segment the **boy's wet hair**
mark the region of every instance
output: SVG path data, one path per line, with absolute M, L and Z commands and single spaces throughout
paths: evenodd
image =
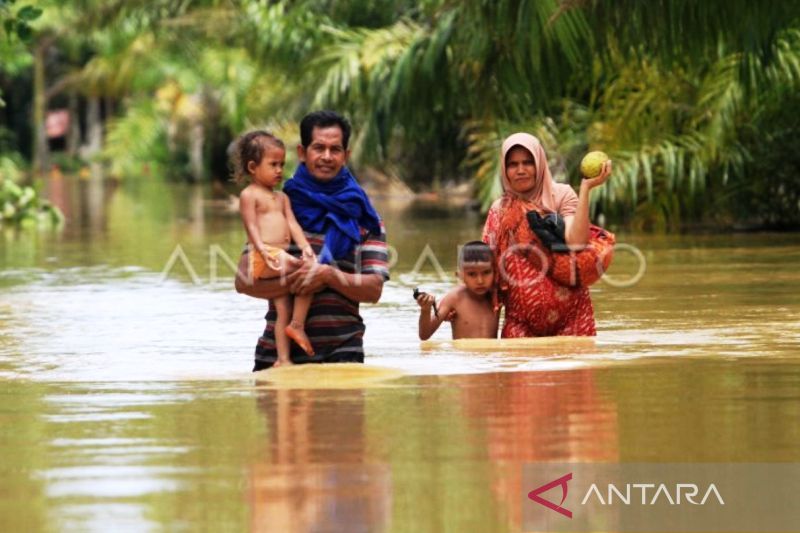
M 342 132 L 343 147 L 347 150 L 351 131 L 351 127 L 347 119 L 334 111 L 326 110 L 311 112 L 302 118 L 300 125 L 301 144 L 304 148 L 308 148 L 312 141 L 312 135 L 314 127 L 321 128 L 325 128 L 334 126 L 338 126 Z
M 481 241 L 471 241 L 463 245 L 460 252 L 458 260 L 458 266 L 460 270 L 465 264 L 474 263 L 488 263 L 493 264 L 494 258 L 494 254 L 489 245 Z
M 269 132 L 264 130 L 255 130 L 242 135 L 237 140 L 234 145 L 231 156 L 231 169 L 234 180 L 238 183 L 246 183 L 251 176 L 248 168 L 249 162 L 254 162 L 256 166 L 260 164 L 265 152 L 268 147 L 273 147 L 285 150 L 285 146 L 283 142 L 275 136 Z

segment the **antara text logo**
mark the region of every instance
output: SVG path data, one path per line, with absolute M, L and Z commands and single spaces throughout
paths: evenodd
M 709 502 L 724 506 L 725 502 L 719 490 L 714 483 L 710 483 L 705 489 L 694 483 L 659 484 L 651 483 L 631 483 L 619 484 L 609 483 L 604 486 L 591 482 L 580 503 L 583 506 L 593 502 L 604 506 L 619 505 L 655 505 L 666 502 L 670 505 L 705 505 Z M 568 494 L 569 488 L 568 482 L 573 479 L 573 473 L 570 473 L 544 484 L 528 493 L 528 498 L 534 502 L 571 519 L 573 515 L 571 510 L 563 506 Z M 557 487 L 561 487 L 561 500 L 556 503 L 541 496 Z
M 800 507 L 797 503 L 797 496 L 800 492 L 800 463 L 674 463 L 576 462 L 566 463 L 542 462 L 523 464 L 522 469 L 523 484 L 518 494 L 521 505 L 521 531 L 533 533 L 738 533 L 756 530 L 760 533 L 784 533 L 800 531 Z

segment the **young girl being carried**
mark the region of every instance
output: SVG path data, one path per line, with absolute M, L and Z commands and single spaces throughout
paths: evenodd
M 286 273 L 284 268 L 299 261 L 286 252 L 292 239 L 301 250 L 303 261 L 316 261 L 316 257 L 293 213 L 288 195 L 273 189 L 282 181 L 285 159 L 285 147 L 282 141 L 266 131 L 252 131 L 240 137 L 237 141 L 234 153 L 234 171 L 237 181 L 250 181 L 240 195 L 240 212 L 248 237 L 249 279 L 266 279 L 278 277 Z M 277 313 L 275 336 L 278 359 L 274 366 L 293 364 L 290 357 L 290 339 L 295 341 L 307 354 L 313 355 L 313 348 L 305 332 L 305 321 L 313 295 L 291 297 L 287 295 L 273 300 Z

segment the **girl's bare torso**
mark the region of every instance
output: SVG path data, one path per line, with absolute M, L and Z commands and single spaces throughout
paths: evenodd
M 263 243 L 279 247 L 286 249 L 291 240 L 288 223 L 285 216 L 285 198 L 283 193 L 264 190 L 260 190 L 256 198 L 256 207 L 257 221 L 261 238 Z

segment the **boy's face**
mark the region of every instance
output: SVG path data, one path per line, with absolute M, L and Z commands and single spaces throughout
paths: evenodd
M 248 169 L 253 177 L 253 181 L 270 189 L 276 186 L 281 182 L 285 161 L 285 150 L 279 147 L 269 146 L 265 150 L 260 163 L 257 165 L 252 161 L 248 163 Z
M 462 264 L 458 273 L 459 277 L 469 291 L 477 295 L 485 295 L 493 288 L 494 272 L 492 264 L 488 262 L 471 262 Z

